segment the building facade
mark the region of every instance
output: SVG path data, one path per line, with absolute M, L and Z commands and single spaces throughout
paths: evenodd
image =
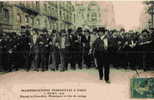
M 147 11 L 149 15 L 149 21 L 148 19 L 149 28 L 154 28 L 154 1 L 151 1 L 150 5 L 148 7 L 148 11 Z
M 75 20 L 76 19 L 75 23 L 76 27 L 80 27 L 79 26 L 87 28 L 92 28 L 97 26 L 100 25 L 100 20 L 101 16 L 99 4 L 98 6 L 97 2 L 93 1 L 89 2 L 79 2 L 81 3 L 75 2 L 74 6 L 75 4 L 75 12 L 76 16 Z
M 142 2 L 144 6 L 144 7 L 141 13 L 140 18 L 140 27 L 141 31 L 143 29 L 149 29 L 154 28 L 154 1 L 146 1 Z
M 8 30 L 6 31 L 13 30 L 20 30 L 20 27 L 24 25 L 24 26 L 28 26 L 27 25 L 31 27 L 39 30 L 46 29 L 50 31 L 51 30 L 59 30 L 63 29 L 70 28 L 73 26 L 74 22 L 73 22 L 74 20 L 72 16 L 72 11 L 73 13 L 74 8 L 71 2 L 59 2 L 55 1 L 51 2 L 35 1 L 27 1 L 29 2 L 23 1 L 17 2 L 0 2 L 0 18 L 2 19 L 0 22 L 0 27 L 4 30 Z
M 87 2 L 71 1 L 49 1 L 15 1 L 12 2 L 10 1 L 6 2 L 0 2 L 0 18 L 3 20 L 0 20 L 0 26 L 3 30 L 7 30 L 7 31 L 11 30 L 20 31 L 21 26 L 27 26 L 27 25 L 31 27 L 39 30 L 46 29 L 49 31 L 56 30 L 67 29 L 71 28 L 76 29 L 77 27 L 92 28 L 98 26 L 108 26 L 109 23 L 113 25 L 114 21 L 113 22 L 114 17 L 115 16 L 111 15 L 106 14 L 109 12 L 113 14 L 113 10 L 111 12 L 105 7 L 112 8 L 104 5 L 105 3 L 93 1 Z M 107 9 L 106 11 L 105 13 L 105 9 Z M 109 17 L 113 16 L 112 17 L 112 18 Z M 103 5 L 100 4 L 102 3 Z
M 82 2 L 76 1 L 78 2 L 74 2 L 75 8 L 76 20 L 75 24 L 77 27 L 80 26 L 87 28 L 91 28 L 90 29 L 98 26 L 102 26 L 105 27 L 110 28 L 110 29 L 115 27 L 115 22 L 116 24 L 115 19 L 114 8 L 112 2 L 104 1 L 88 1 L 90 2 L 80 1 Z

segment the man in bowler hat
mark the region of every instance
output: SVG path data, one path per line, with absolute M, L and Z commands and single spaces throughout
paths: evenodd
M 100 80 L 104 79 L 103 78 L 103 76 L 104 76 L 106 83 L 110 83 L 109 78 L 109 65 L 108 61 L 109 63 L 108 59 L 109 61 L 108 56 L 108 52 L 107 48 L 108 49 L 107 34 L 105 33 L 106 31 L 104 27 L 100 27 L 98 31 L 98 37 L 95 41 L 93 47 L 95 50 L 95 56 L 97 61 L 99 76 Z

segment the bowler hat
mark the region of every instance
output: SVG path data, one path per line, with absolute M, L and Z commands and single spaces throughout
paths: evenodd
M 105 32 L 106 31 L 105 27 L 99 27 L 99 32 Z
M 141 33 L 147 32 L 148 33 L 150 32 L 146 29 L 145 29 L 141 31 L 143 32 Z
M 66 30 L 69 32 L 67 33 L 70 33 L 74 30 L 71 29 Z
M 78 27 L 77 30 L 77 32 L 82 32 L 82 30 L 83 32 L 82 27 Z
M 56 30 L 52 30 L 52 33 L 56 33 Z
M 25 29 L 26 27 L 22 25 L 21 28 L 21 29 Z
M 96 27 L 97 28 L 93 28 L 93 32 L 98 32 L 98 28 Z

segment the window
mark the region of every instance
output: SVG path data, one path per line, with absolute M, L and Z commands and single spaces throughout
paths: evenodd
M 27 14 L 25 17 L 25 22 L 28 23 L 29 23 L 29 18 Z
M 39 7 L 39 1 L 36 1 L 36 7 Z
M 52 29 L 52 23 L 50 21 L 50 29 Z
M 56 23 L 53 23 L 53 29 L 56 30 Z
M 35 9 L 36 5 L 35 3 L 37 2 L 33 1 L 32 1 L 32 7 L 34 7 Z
M 36 24 L 35 23 L 34 21 L 35 21 L 33 16 L 32 18 L 32 25 Z
M 0 14 L 2 12 L 3 8 L 4 4 L 3 6 L 3 2 L 0 2 Z
M 48 26 L 47 21 L 46 19 L 45 21 L 45 27 L 47 27 Z
M 48 14 L 51 15 L 50 7 L 48 7 Z
M 36 25 L 39 25 L 40 24 L 40 20 L 38 18 L 36 21 Z
M 3 9 L 3 13 L 5 18 L 9 19 L 9 10 L 7 9 Z
M 92 13 L 91 18 L 92 21 L 97 21 L 97 14 L 96 13 Z
M 51 11 L 52 12 L 51 15 L 54 16 L 55 14 L 54 15 L 55 11 L 54 10 L 56 9 L 52 8 Z
M 74 24 L 76 20 L 75 21 L 76 17 L 76 14 L 75 13 L 73 18 L 74 20 Z
M 20 25 L 21 21 L 21 15 L 19 14 L 17 14 L 17 21 Z
M 47 4 L 44 4 L 45 11 L 47 11 Z
M 62 14 L 61 19 L 64 20 L 65 20 L 65 12 L 62 12 Z
M 32 24 L 33 24 L 33 18 L 31 17 L 29 17 L 29 23 Z
M 62 11 L 60 9 L 60 17 L 62 17 Z

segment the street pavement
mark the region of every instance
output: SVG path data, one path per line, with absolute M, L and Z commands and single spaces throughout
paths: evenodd
M 32 71 L 27 72 L 23 70 L 20 70 L 15 72 L 5 73 L 0 74 L 0 100 L 145 100 L 143 99 L 135 99 L 131 97 L 130 86 L 130 79 L 134 77 L 149 77 L 154 76 L 154 72 L 145 72 L 141 70 L 138 70 L 139 76 L 136 73 L 136 71 L 132 70 L 117 69 L 111 68 L 110 73 L 110 79 L 111 83 L 110 84 L 106 84 L 104 80 L 99 80 L 98 74 L 97 70 L 93 68 L 89 69 L 85 69 L 79 70 L 69 70 L 64 72 L 56 71 L 55 72 L 51 71 L 40 72 Z M 54 97 L 51 90 L 55 90 L 62 89 L 60 92 L 62 94 L 59 94 L 59 91 L 56 91 L 57 95 L 61 95 L 56 97 Z M 22 91 L 25 90 L 29 90 L 27 89 L 33 89 L 38 91 Z M 42 92 L 37 90 L 42 89 Z M 51 91 L 45 91 L 45 89 L 49 90 Z M 61 91 L 63 90 L 70 90 L 68 91 Z M 151 99 L 145 99 L 148 100 L 153 100 Z

